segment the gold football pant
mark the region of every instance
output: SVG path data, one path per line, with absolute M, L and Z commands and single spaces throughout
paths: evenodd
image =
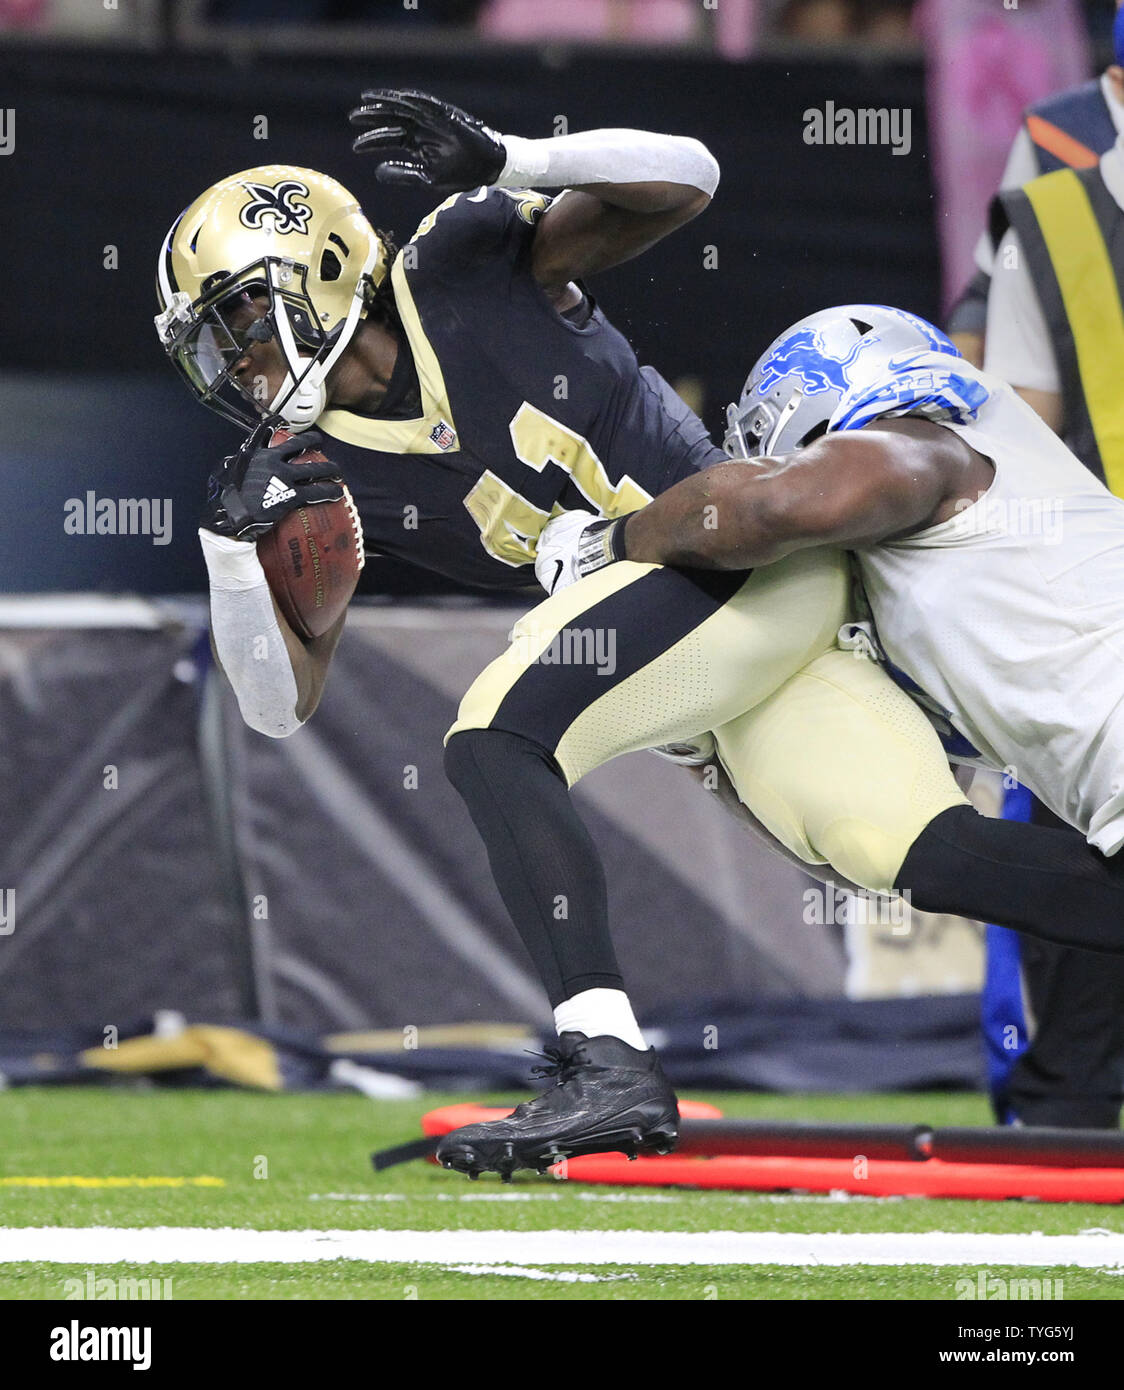
M 541 603 L 516 624 L 508 649 L 485 669 L 467 692 L 449 735 L 471 729 L 497 729 L 529 739 L 552 755 L 570 787 L 592 769 L 625 752 L 690 738 L 705 730 L 715 731 L 721 761 L 746 805 L 775 837 L 807 863 L 830 863 L 837 872 L 872 890 L 889 891 L 909 847 L 934 816 L 964 802 L 935 733 L 917 707 L 873 663 L 835 648 L 836 633 L 848 617 L 850 582 L 846 557 L 834 549 L 805 550 L 752 573 L 681 571 L 627 562 L 612 565 Z

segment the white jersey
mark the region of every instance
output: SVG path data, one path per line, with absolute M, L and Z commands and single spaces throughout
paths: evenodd
M 984 497 L 939 526 L 856 552 L 879 639 L 889 658 L 946 711 L 952 723 L 995 768 L 1006 769 L 1107 855 L 1124 845 L 1124 505 L 1095 478 L 1009 386 L 958 361 L 957 370 L 985 387 L 989 395 L 969 424 L 943 422 L 995 465 L 995 478 Z

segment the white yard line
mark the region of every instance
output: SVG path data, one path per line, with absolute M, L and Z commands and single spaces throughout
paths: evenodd
M 83 1264 L 305 1262 L 344 1259 L 377 1263 L 512 1265 L 749 1265 L 830 1266 L 875 1265 L 1069 1266 L 1103 1268 L 1124 1266 L 1124 1234 L 1098 1235 L 990 1234 L 941 1232 L 909 1233 L 819 1233 L 638 1231 L 376 1230 L 253 1230 L 226 1228 L 0 1228 L 0 1262 L 29 1261 Z
M 696 1206 L 703 1202 L 719 1201 L 750 1204 L 885 1203 L 901 1202 L 905 1199 L 896 1195 L 872 1197 L 840 1190 L 822 1193 L 790 1193 L 705 1191 L 695 1190 L 679 1193 L 632 1193 L 576 1191 L 572 1187 L 566 1191 L 513 1192 L 509 1191 L 452 1193 L 309 1193 L 309 1201 L 397 1203 L 402 1202 L 475 1203 L 482 1202 L 517 1203 L 576 1199 L 587 1203 L 617 1205 L 622 1204 L 657 1205 L 677 1204 L 689 1201 Z
M 684 1197 L 667 1194 L 615 1194 L 558 1192 L 504 1192 L 434 1193 L 421 1195 L 401 1193 L 344 1193 L 310 1194 L 309 1200 L 318 1201 L 395 1203 L 409 1201 L 449 1203 L 521 1203 L 563 1200 L 576 1196 L 579 1200 L 611 1203 L 628 1202 L 643 1204 L 667 1204 L 682 1201 Z
M 514 1265 L 450 1265 L 445 1267 L 446 1272 L 463 1273 L 474 1275 L 494 1275 L 570 1283 L 611 1282 L 635 1278 L 634 1274 L 622 1274 L 596 1275 L 584 1272 L 562 1271 L 551 1272 Z

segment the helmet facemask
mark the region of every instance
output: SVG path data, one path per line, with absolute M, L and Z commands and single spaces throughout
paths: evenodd
M 772 400 L 751 400 L 745 394 L 740 402 L 732 403 L 727 407 L 727 430 L 723 442 L 724 451 L 732 458 L 750 461 L 772 455 L 776 445 L 790 419 L 799 409 L 803 401 L 803 393 L 795 387 L 782 407 Z
M 155 322 L 167 354 L 203 404 L 239 425 L 256 427 L 264 416 L 279 415 L 292 431 L 310 427 L 326 405 L 325 378 L 352 337 L 365 307 L 365 296 L 357 295 L 346 320 L 327 333 L 321 327 L 306 284 L 307 268 L 283 257 L 267 257 L 232 274 L 217 274 L 203 295 L 193 303 L 180 291 Z M 265 399 L 260 376 L 245 384 L 233 371 L 257 342 L 275 341 L 286 366 L 285 378 L 270 400 Z

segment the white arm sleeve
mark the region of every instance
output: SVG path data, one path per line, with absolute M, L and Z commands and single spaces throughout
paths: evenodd
M 296 714 L 298 695 L 296 680 L 272 602 L 270 591 L 253 543 L 223 537 L 203 528 L 199 532 L 209 577 L 211 623 L 218 659 L 234 690 L 243 719 L 252 729 L 274 738 L 289 736 L 302 726 Z
M 1061 394 L 1061 386 L 1053 345 L 1045 318 L 1018 234 L 1012 227 L 1004 236 L 998 249 L 989 289 L 984 370 L 1000 377 L 1012 386 Z
M 501 136 L 508 160 L 496 183 L 497 187 L 571 187 L 576 185 L 662 181 L 693 186 L 711 196 L 719 182 L 719 165 L 703 144 L 695 139 L 628 129 L 602 129 L 543 139 L 530 139 L 506 135 Z

